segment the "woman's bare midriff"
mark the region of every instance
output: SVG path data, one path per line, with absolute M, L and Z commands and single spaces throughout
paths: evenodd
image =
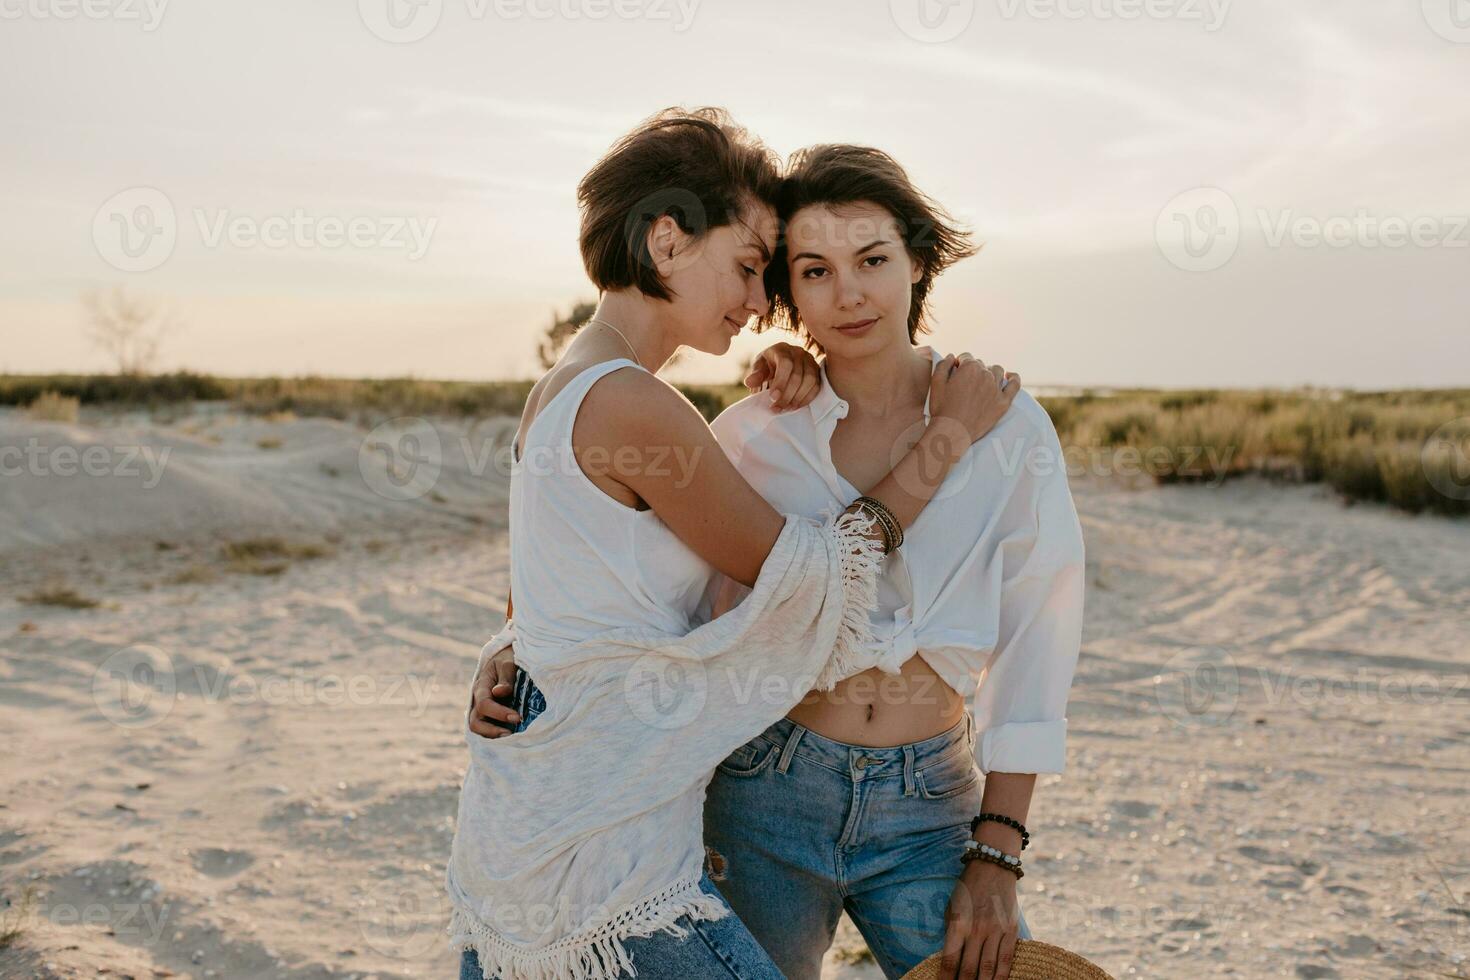
M 840 682 L 831 692 L 811 692 L 787 716 L 791 721 L 832 740 L 874 748 L 896 746 L 933 737 L 951 729 L 964 717 L 965 701 L 939 677 L 921 656 L 916 655 L 903 665 L 899 674 L 889 674 L 874 668 Z

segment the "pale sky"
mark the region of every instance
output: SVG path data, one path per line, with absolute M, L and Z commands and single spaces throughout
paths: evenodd
M 721 104 L 783 155 L 811 142 L 850 141 L 883 147 L 986 242 L 981 254 L 946 273 L 934 291 L 935 345 L 1001 362 L 1034 384 L 1465 386 L 1470 376 L 1470 0 L 536 0 L 193 0 L 0 0 L 0 201 L 0 372 L 107 370 L 109 364 L 84 336 L 79 295 L 89 286 L 118 284 L 166 303 L 186 325 L 166 343 L 160 366 L 230 374 L 404 375 L 483 379 L 533 376 L 535 341 L 555 310 L 594 296 L 577 256 L 574 185 L 610 142 L 642 118 L 667 105 Z M 726 381 L 766 339 L 745 335 L 725 360 L 693 354 L 675 376 Z

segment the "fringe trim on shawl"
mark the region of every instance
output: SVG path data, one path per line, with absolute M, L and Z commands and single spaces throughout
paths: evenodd
M 840 559 L 844 608 L 833 653 L 818 675 L 814 688 L 825 691 L 832 690 L 838 682 L 871 666 L 869 649 L 874 640 L 870 613 L 878 606 L 877 581 L 885 556 L 881 542 L 869 536 L 877 520 L 864 510 L 839 513 L 823 527 L 835 536 Z
M 626 939 L 662 931 L 683 939 L 690 931 L 677 921 L 686 915 L 695 921 L 714 921 L 732 913 L 724 900 L 701 890 L 699 878 L 677 882 L 653 896 L 619 912 L 610 922 L 580 935 L 567 937 L 547 947 L 528 950 L 511 944 L 472 913 L 457 905 L 453 910 L 449 927 L 453 949 L 475 949 L 484 976 L 508 980 L 613 980 L 634 974 L 632 960 L 623 943 Z

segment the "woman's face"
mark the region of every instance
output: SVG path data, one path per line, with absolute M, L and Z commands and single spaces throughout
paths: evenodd
M 909 344 L 908 322 L 913 286 L 922 277 L 922 270 L 907 251 L 898 221 L 886 209 L 871 203 L 861 202 L 837 206 L 813 205 L 794 213 L 787 228 L 787 257 L 792 297 L 803 327 L 829 356 L 857 357 L 873 353 L 895 343 Z
M 674 295 L 667 308 L 679 343 L 715 355 L 724 354 L 750 319 L 765 314 L 769 304 L 762 275 L 775 248 L 778 226 L 774 210 L 764 203 L 750 202 L 737 222 L 714 229 L 698 239 L 679 233 L 671 218 L 660 219 L 651 231 L 652 251 L 661 276 Z

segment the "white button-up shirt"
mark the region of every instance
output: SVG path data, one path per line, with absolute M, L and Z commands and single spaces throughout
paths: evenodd
M 895 674 L 916 653 L 968 703 L 976 718 L 976 760 L 982 772 L 1060 773 L 1065 765 L 1066 702 L 1079 652 L 1085 577 L 1084 545 L 1059 440 L 1048 414 L 1024 389 L 1000 422 L 954 467 L 932 501 L 905 533 L 905 544 L 886 559 L 873 621 L 876 641 L 864 666 Z M 778 511 L 823 518 L 845 508 L 862 493 L 836 471 L 829 442 L 838 421 L 847 415 L 849 405 L 832 390 L 823 367 L 821 391 L 806 408 L 779 414 L 771 410 L 766 393 L 755 394 L 726 409 L 712 424 L 717 439 L 746 480 Z M 726 609 L 749 591 L 718 575 L 708 601 Z

